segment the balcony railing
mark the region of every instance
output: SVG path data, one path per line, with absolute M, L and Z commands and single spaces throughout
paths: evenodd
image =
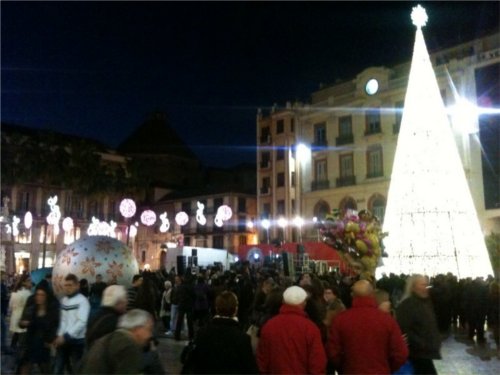
M 338 187 L 342 187 L 356 185 L 356 177 L 354 176 L 344 176 L 336 179 L 336 186 Z
M 269 168 L 271 164 L 270 161 L 271 160 L 265 160 L 260 162 L 260 168 L 263 169 Z
M 378 134 L 381 133 L 381 129 L 380 124 L 376 125 L 373 125 L 369 128 L 365 130 L 365 136 L 370 135 Z
M 271 142 L 271 135 L 264 135 L 260 137 L 260 143 L 263 144 L 270 144 Z
M 336 144 L 337 146 L 354 143 L 354 138 L 353 134 L 346 134 L 348 135 L 343 135 L 336 138 Z
M 367 174 L 367 178 L 372 178 L 383 177 L 383 172 L 381 171 L 378 171 L 374 172 L 368 172 Z
M 329 180 L 315 180 L 311 182 L 311 189 L 312 191 L 328 189 L 330 188 Z
M 328 144 L 327 140 L 316 140 L 311 144 L 312 150 L 325 148 L 329 145 Z
M 266 195 L 270 193 L 270 187 L 266 186 L 267 187 L 261 187 L 260 190 L 260 194 L 262 195 Z

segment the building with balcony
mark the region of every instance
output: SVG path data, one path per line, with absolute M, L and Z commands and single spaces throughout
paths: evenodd
M 304 240 L 317 238 L 317 233 L 313 226 L 313 218 L 320 219 L 333 209 L 368 209 L 383 219 L 400 125 L 402 116 L 410 66 L 409 62 L 391 67 L 368 67 L 350 80 L 323 87 L 312 93 L 310 103 L 289 103 L 283 108 L 274 107 L 267 115 L 259 111 L 257 117 L 257 137 L 258 215 L 276 221 L 281 217 L 290 220 L 297 215 L 305 219 Z M 500 162 L 498 158 L 500 145 L 500 115 L 474 113 L 469 119 L 467 130 L 463 126 L 463 115 L 453 111 L 458 95 L 481 107 L 498 108 L 500 104 L 500 33 L 491 35 L 439 51 L 431 52 L 431 58 L 445 104 L 450 110 L 450 118 L 457 145 L 481 225 L 485 234 L 500 230 Z M 294 151 L 298 144 L 305 144 L 311 152 L 299 158 Z M 294 228 L 290 227 L 285 232 L 285 240 L 292 241 Z M 275 237 L 281 228 L 274 224 L 269 230 Z

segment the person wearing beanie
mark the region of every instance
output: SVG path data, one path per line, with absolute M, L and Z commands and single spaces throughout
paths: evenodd
M 319 329 L 307 316 L 304 310 L 307 298 L 306 290 L 298 286 L 292 286 L 283 291 L 283 302 L 279 314 L 267 321 L 262 327 L 259 342 L 257 348 L 257 361 L 260 372 L 264 374 L 324 374 L 326 370 L 327 357 L 322 343 Z
M 116 329 L 120 316 L 126 312 L 128 300 L 127 297 L 127 289 L 122 285 L 110 285 L 104 289 L 103 293 L 102 293 L 101 306 L 92 318 L 88 322 L 85 340 L 86 348 L 89 349 L 96 340 L 113 331 Z
M 367 280 L 360 280 L 355 283 L 352 288 L 353 299 L 351 308 L 339 313 L 332 322 L 327 347 L 329 357 L 339 374 L 390 374 L 395 372 L 406 362 L 408 355 L 408 350 L 401 331 L 395 319 L 389 314 L 379 309 L 375 297 L 373 287 Z

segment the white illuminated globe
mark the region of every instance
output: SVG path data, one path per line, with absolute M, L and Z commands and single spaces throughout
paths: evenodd
M 157 218 L 155 212 L 151 210 L 146 210 L 142 212 L 141 217 L 141 221 L 144 225 L 149 226 L 153 226 L 156 221 Z
M 130 218 L 134 216 L 136 212 L 136 206 L 135 202 L 131 199 L 127 198 L 124 198 L 120 203 L 119 209 L 122 216 L 126 218 Z
M 175 219 L 176 223 L 180 226 L 183 226 L 187 224 L 189 220 L 189 217 L 186 212 L 182 211 L 178 213 L 177 212 Z
M 225 221 L 229 220 L 232 216 L 232 210 L 229 206 L 225 205 L 221 205 L 218 209 L 217 212 L 217 216 L 220 217 L 221 220 Z
M 33 223 L 33 217 L 31 213 L 31 212 L 27 211 L 24 217 L 24 225 L 26 229 L 30 229 Z
M 293 221 L 293 224 L 298 227 L 302 227 L 304 223 L 304 219 L 298 216 L 296 216 Z
M 62 227 L 65 232 L 68 232 L 72 230 L 74 226 L 74 223 L 72 218 L 70 217 L 66 217 L 64 220 L 63 218 Z

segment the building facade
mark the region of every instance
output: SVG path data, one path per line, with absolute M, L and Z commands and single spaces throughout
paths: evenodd
M 260 218 L 269 218 L 272 224 L 268 231 L 274 236 L 287 241 L 295 239 L 297 231 L 301 231 L 304 239 L 315 239 L 319 235 L 314 227 L 314 220 L 320 220 L 333 209 L 368 209 L 383 220 L 396 146 L 403 112 L 410 62 L 392 67 L 368 67 L 351 80 L 324 87 L 312 93 L 310 104 L 290 103 L 280 110 L 275 107 L 266 115 L 259 111 L 257 117 L 257 139 L 258 213 Z M 499 107 L 500 34 L 495 34 L 430 54 L 445 105 L 450 109 L 449 115 L 464 169 L 482 228 L 485 234 L 500 230 L 500 189 L 499 170 L 500 120 L 498 115 L 456 112 L 466 106 L 455 106 L 462 98 L 475 105 L 492 109 Z M 304 220 L 303 229 L 292 224 L 297 214 Z M 489 155 L 482 153 L 485 140 L 489 142 Z M 280 219 L 289 223 L 286 227 L 278 225 Z M 261 238 L 265 238 L 267 229 L 261 228 Z

